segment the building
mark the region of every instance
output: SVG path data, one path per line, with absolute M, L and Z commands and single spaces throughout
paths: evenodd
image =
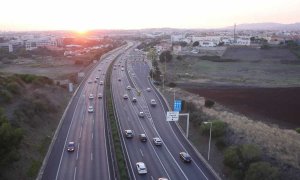
M 240 37 L 236 39 L 236 41 L 235 45 L 250 46 L 251 41 L 250 38 L 251 37 Z
M 179 45 L 173 45 L 173 53 L 177 55 L 181 52 L 181 46 Z
M 25 46 L 26 50 L 30 50 L 37 49 L 39 47 L 57 47 L 59 43 L 56 39 L 57 38 L 49 37 L 44 37 L 40 38 L 36 38 L 34 39 L 25 40 Z
M 182 41 L 185 37 L 186 36 L 182 34 L 180 35 L 171 35 L 171 42 L 173 43 L 174 42 L 178 42 Z

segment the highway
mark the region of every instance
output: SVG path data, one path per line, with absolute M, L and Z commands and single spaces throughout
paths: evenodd
M 104 98 L 97 98 L 100 92 L 103 96 L 104 85 L 100 81 L 106 82 L 105 81 L 106 72 L 110 63 L 114 60 L 116 56 L 124 51 L 124 47 L 112 53 L 111 53 L 101 60 L 82 83 L 73 98 L 65 112 L 64 118 L 58 131 L 57 132 L 57 136 L 53 141 L 51 151 L 48 152 L 48 158 L 40 175 L 42 180 L 84 180 L 96 179 L 107 180 L 114 179 L 114 173 L 112 169 L 111 153 L 107 150 L 109 145 L 108 141 L 104 110 Z M 71 152 L 67 151 L 68 142 L 75 142 L 75 151 Z M 93 112 L 88 112 L 88 107 L 93 105 Z M 90 93 L 95 97 L 93 99 L 89 98 Z
M 131 179 L 156 179 L 163 177 L 174 180 L 176 179 L 180 180 L 187 179 L 193 180 L 210 179 L 216 179 L 203 163 L 173 122 L 170 123 L 166 121 L 166 115 L 167 107 L 148 80 L 149 72 L 149 66 L 143 61 L 144 57 L 139 51 L 135 51 L 133 46 L 130 51 L 118 58 L 114 65 L 114 69 L 112 73 L 112 90 L 114 102 L 122 132 L 122 140 L 124 141 L 126 154 L 129 158 L 130 174 Z M 138 175 L 135 163 L 143 161 L 146 165 L 148 173 L 144 175 Z M 179 157 L 179 152 L 183 151 L 188 152 L 192 158 L 192 163 L 184 163 Z M 152 137 L 160 137 L 164 143 L 161 147 L 155 146 L 152 142 Z M 133 130 L 134 134 L 133 138 L 129 139 L 124 136 L 124 130 L 128 129 Z M 148 142 L 141 142 L 137 136 L 142 133 L 146 134 L 148 138 Z M 157 104 L 154 108 L 150 104 L 150 99 L 155 99 Z M 146 115 L 143 118 L 139 117 L 138 113 L 142 111 Z M 129 98 L 124 100 L 123 94 L 128 94 Z M 131 101 L 134 96 L 138 99 L 135 103 Z M 126 86 L 132 86 L 131 90 L 127 90 Z M 146 90 L 150 87 L 150 91 Z

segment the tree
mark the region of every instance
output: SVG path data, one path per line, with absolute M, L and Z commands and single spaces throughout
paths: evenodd
M 155 49 L 154 48 L 150 48 L 148 52 L 147 57 L 149 59 L 153 62 L 154 60 L 155 62 L 157 58 L 157 54 Z
M 15 128 L 11 126 L 6 117 L 2 109 L 0 109 L 0 167 L 4 168 L 5 167 L 14 161 L 18 160 L 19 159 L 19 155 L 18 150 L 20 144 L 23 136 L 20 128 Z
M 195 47 L 195 46 L 199 46 L 200 43 L 197 41 L 195 41 L 192 46 Z
M 161 62 L 166 62 L 164 61 L 169 62 L 172 60 L 172 55 L 170 51 L 163 51 L 159 56 L 160 63 Z
M 252 163 L 249 167 L 249 168 L 246 172 L 245 176 L 245 180 L 255 180 L 259 179 L 266 180 L 279 180 L 279 173 L 277 168 L 271 166 L 269 163 L 265 162 L 255 162 L 257 163 Z
M 180 46 L 185 47 L 186 47 L 188 43 L 184 41 L 180 41 Z

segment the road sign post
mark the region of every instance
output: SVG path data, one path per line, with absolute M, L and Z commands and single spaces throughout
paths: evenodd
M 167 113 L 166 120 L 169 121 L 178 121 L 179 117 L 179 112 L 173 111 L 168 111 Z

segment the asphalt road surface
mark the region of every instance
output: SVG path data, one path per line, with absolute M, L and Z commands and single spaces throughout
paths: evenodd
M 144 62 L 145 58 L 140 51 L 136 50 L 132 46 L 132 49 L 123 55 L 115 62 L 112 74 L 112 89 L 114 102 L 122 132 L 122 139 L 125 143 L 125 148 L 126 154 L 129 158 L 130 173 L 131 179 L 156 179 L 163 177 L 174 180 L 176 179 L 181 180 L 185 179 L 196 180 L 216 179 L 204 164 L 173 122 L 170 123 L 166 121 L 166 115 L 167 107 L 148 80 L 149 72 L 149 68 L 148 64 Z M 148 173 L 144 175 L 139 175 L 136 168 L 136 162 L 145 162 Z M 184 163 L 179 157 L 179 153 L 184 151 L 189 153 L 192 158 L 192 163 Z M 134 138 L 129 139 L 125 137 L 124 132 L 127 128 L 134 131 Z M 152 139 L 155 137 L 160 137 L 164 144 L 160 147 L 154 145 Z M 141 142 L 138 135 L 143 133 L 147 135 L 148 142 Z M 154 108 L 150 103 L 152 98 L 158 103 Z M 139 117 L 139 112 L 143 112 L 145 116 Z M 124 100 L 123 96 L 127 94 L 129 98 Z M 137 102 L 132 102 L 133 97 L 137 98 Z M 127 86 L 131 86 L 131 90 L 127 90 Z M 150 91 L 146 90 L 150 87 Z

